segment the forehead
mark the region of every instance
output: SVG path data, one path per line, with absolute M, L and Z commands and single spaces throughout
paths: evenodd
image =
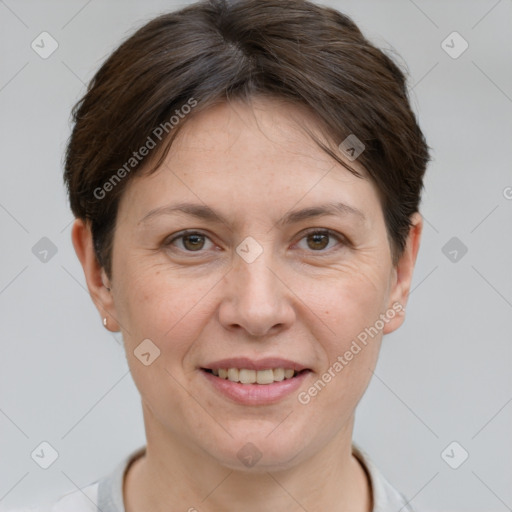
M 181 157 L 190 158 L 188 153 L 193 152 L 194 156 L 210 152 L 219 156 L 223 153 L 227 155 L 235 154 L 248 160 L 252 157 L 254 163 L 267 161 L 269 157 L 283 159 L 290 161 L 308 161 L 309 167 L 317 162 L 320 167 L 330 166 L 335 162 L 316 144 L 306 130 L 311 131 L 326 143 L 330 143 L 321 133 L 318 118 L 306 106 L 283 99 L 261 96 L 256 96 L 247 103 L 239 100 L 218 104 L 194 115 L 186 122 L 173 144 L 175 160 Z
M 366 178 L 367 172 L 355 162 L 350 162 L 365 178 L 355 176 L 319 147 L 304 128 L 313 131 L 324 143 L 329 143 L 317 128 L 314 116 L 306 109 L 286 101 L 258 97 L 249 104 L 238 102 L 220 104 L 198 113 L 186 121 L 173 143 L 163 165 L 153 175 L 133 178 L 124 194 L 123 201 L 137 211 L 138 221 L 150 211 L 176 200 L 191 202 L 228 212 L 230 205 L 243 204 L 246 210 L 253 209 L 259 213 L 267 208 L 289 210 L 292 206 L 311 207 L 317 204 L 341 202 L 362 211 L 374 208 L 378 199 L 374 185 Z

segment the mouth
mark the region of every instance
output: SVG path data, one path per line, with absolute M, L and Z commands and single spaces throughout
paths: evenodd
M 207 368 L 201 368 L 201 370 L 221 379 L 228 380 L 232 382 L 244 384 L 250 384 L 267 385 L 296 378 L 300 375 L 312 371 L 308 369 L 303 369 L 299 371 L 289 368 L 270 368 L 259 370 L 244 368 L 235 368 L 221 368 L 213 369 Z
M 302 386 L 304 381 L 314 371 L 298 363 L 280 358 L 268 358 L 256 361 L 248 358 L 229 358 L 197 368 L 204 377 L 207 388 L 213 390 L 217 395 L 239 404 L 252 406 L 259 405 L 268 405 L 276 403 L 290 396 Z

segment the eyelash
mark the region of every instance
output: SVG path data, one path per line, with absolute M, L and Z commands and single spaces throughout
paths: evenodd
M 324 229 L 312 228 L 305 232 L 299 240 L 299 242 L 313 234 L 318 234 L 327 235 L 337 240 L 341 246 L 348 245 L 348 242 L 346 238 L 336 232 L 329 229 Z M 164 243 L 166 247 L 170 246 L 177 240 L 183 239 L 184 237 L 192 235 L 199 235 L 211 241 L 207 235 L 199 231 L 192 231 L 184 231 L 180 233 Z M 313 250 L 307 252 L 316 253 L 320 256 L 329 254 L 332 250 L 332 248 L 329 250 L 322 249 L 317 251 Z M 203 250 L 191 251 L 184 249 L 178 249 L 181 251 L 190 254 L 200 254 L 206 251 Z

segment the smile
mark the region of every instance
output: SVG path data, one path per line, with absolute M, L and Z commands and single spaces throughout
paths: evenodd
M 218 369 L 203 369 L 222 379 L 226 379 L 232 382 L 247 384 L 254 384 L 267 385 L 296 377 L 300 373 L 308 370 L 303 370 L 300 372 L 290 368 L 279 368 L 258 370 L 241 368 L 220 368 Z
M 232 367 L 214 369 L 200 368 L 200 374 L 204 376 L 207 389 L 211 390 L 219 397 L 243 406 L 261 406 L 274 404 L 295 395 L 305 380 L 312 372 L 308 369 L 295 370 L 282 368 L 270 368 L 259 370 Z

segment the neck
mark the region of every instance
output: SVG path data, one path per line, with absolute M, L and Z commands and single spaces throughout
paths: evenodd
M 156 512 L 166 512 L 170 509 L 197 512 L 231 511 L 258 512 L 262 510 L 286 510 L 292 512 L 314 511 L 333 512 L 344 510 L 367 512 L 372 510 L 371 489 L 366 473 L 359 462 L 352 454 L 353 417 L 349 425 L 342 429 L 334 439 L 311 457 L 292 467 L 280 470 L 255 470 L 257 466 L 246 471 L 235 470 L 221 465 L 203 452 L 200 452 L 167 434 L 163 436 L 155 422 L 146 422 L 147 444 L 145 455 L 134 461 L 126 473 L 123 492 L 126 512 L 139 512 L 147 509 Z M 165 439 L 165 442 L 153 443 L 154 439 Z

